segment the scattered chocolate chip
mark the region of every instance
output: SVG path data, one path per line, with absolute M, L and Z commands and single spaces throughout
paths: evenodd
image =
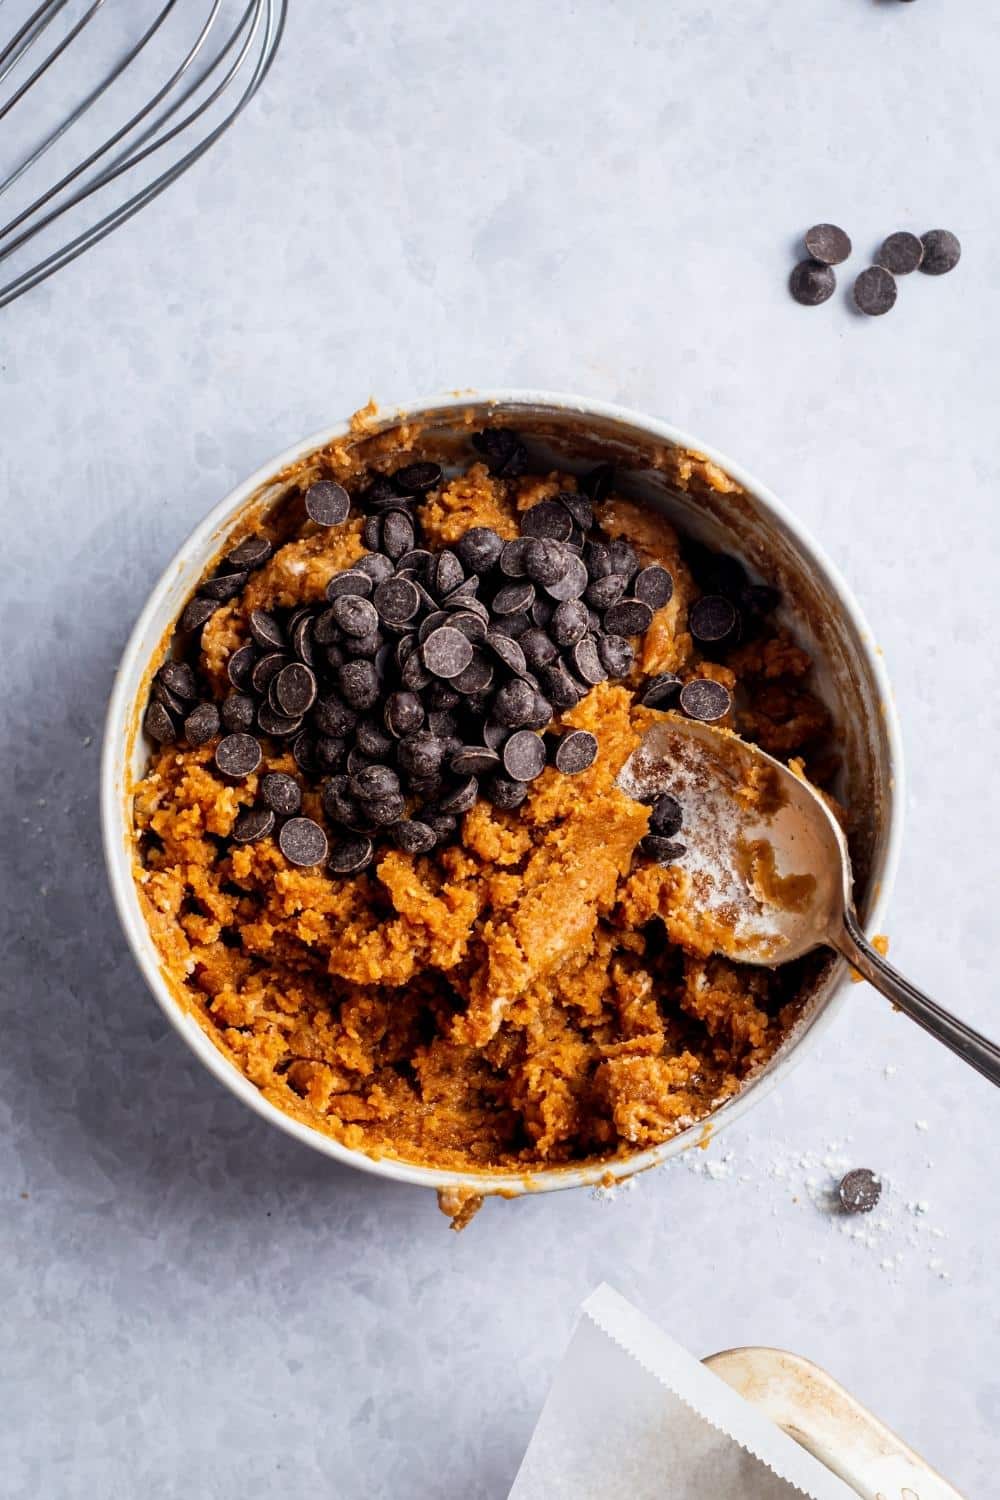
M 257 712 L 257 724 L 261 732 L 273 738 L 284 738 L 297 734 L 303 723 L 301 716 L 287 716 L 275 709 L 269 701 L 259 705 Z
M 632 545 L 623 538 L 617 536 L 609 542 L 607 548 L 609 561 L 613 572 L 624 574 L 629 580 L 638 573 L 640 565 L 638 555 Z
M 504 768 L 508 776 L 517 781 L 528 782 L 540 775 L 546 764 L 546 755 L 544 742 L 534 731 L 525 728 L 517 731 L 506 742 L 503 748 L 502 757 Z
M 897 297 L 897 289 L 895 280 L 891 274 L 880 266 L 871 266 L 859 274 L 854 283 L 853 298 L 858 309 L 867 316 L 881 316 L 893 308 Z
M 672 837 L 680 831 L 683 823 L 683 810 L 678 800 L 670 794 L 664 793 L 656 797 L 652 804 L 650 815 L 650 827 L 651 831 L 666 838 Z
M 877 1205 L 881 1197 L 882 1183 L 878 1176 L 869 1169 L 855 1169 L 848 1172 L 840 1181 L 837 1191 L 839 1200 L 843 1210 L 849 1213 L 866 1213 L 872 1211 Z
M 525 512 L 521 519 L 521 529 L 523 536 L 536 539 L 548 539 L 561 542 L 567 542 L 572 534 L 573 520 L 566 508 L 555 499 L 546 499 L 538 503 Z
M 464 568 L 469 572 L 477 574 L 485 574 L 498 563 L 504 545 L 502 539 L 493 529 L 484 527 L 475 527 L 464 533 L 455 546 L 456 552 Z
M 499 769 L 501 762 L 499 754 L 484 746 L 471 746 L 464 746 L 452 755 L 449 766 L 453 773 L 460 776 L 478 776 L 493 773 Z
M 655 834 L 648 834 L 640 841 L 639 848 L 642 853 L 660 865 L 668 866 L 676 862 L 686 851 L 686 846 L 682 843 L 665 838 Z
M 287 655 L 282 652 L 272 651 L 259 658 L 255 664 L 251 673 L 251 683 L 255 693 L 264 694 L 268 689 L 270 683 L 288 662 Z
M 554 763 L 557 769 L 564 774 L 570 775 L 577 774 L 589 768 L 595 761 L 598 749 L 598 742 L 595 736 L 589 732 L 581 730 L 571 730 L 562 736 L 557 743 L 554 758 Z
M 197 747 L 205 744 L 219 734 L 221 723 L 219 710 L 213 702 L 205 701 L 196 706 L 187 716 L 184 721 L 184 736 L 191 747 Z
M 641 570 L 635 578 L 633 589 L 634 596 L 655 611 L 669 603 L 673 595 L 674 586 L 672 576 L 665 568 L 654 564 Z
M 526 581 L 507 585 L 499 590 L 493 600 L 493 613 L 497 616 L 507 616 L 527 613 L 535 599 L 535 588 L 533 583 Z
M 231 693 L 223 702 L 221 709 L 221 719 L 226 730 L 231 733 L 247 731 L 252 727 L 256 712 L 255 700 L 248 693 Z
M 444 739 L 424 730 L 406 736 L 399 741 L 397 752 L 397 762 L 402 772 L 412 779 L 422 779 L 435 775 L 440 769 L 448 746 Z
M 535 693 L 531 685 L 522 678 L 516 678 L 499 688 L 495 696 L 493 706 L 493 714 L 496 721 L 501 724 L 513 729 L 523 727 L 534 713 Z
M 346 704 L 352 709 L 358 711 L 365 711 L 373 707 L 380 697 L 379 679 L 373 663 L 369 660 L 355 659 L 346 662 L 337 669 L 337 679 L 339 690 Z
M 252 679 L 251 675 L 256 661 L 256 652 L 253 646 L 249 644 L 239 648 L 231 654 L 227 662 L 227 675 L 234 688 L 240 691 L 246 691 L 250 688 Z
M 739 618 L 736 608 L 730 600 L 720 595 L 704 595 L 693 603 L 689 611 L 688 624 L 692 637 L 702 646 L 715 646 L 725 642 L 736 634 Z
M 589 618 L 587 606 L 580 599 L 574 598 L 559 603 L 555 609 L 550 626 L 552 637 L 558 646 L 565 648 L 574 644 L 586 634 L 589 628 Z
M 379 617 L 386 623 L 392 625 L 404 625 L 418 614 L 420 607 L 420 597 L 417 587 L 411 580 L 401 577 L 395 577 L 380 583 L 375 590 L 373 598 L 374 607 Z
M 936 229 L 924 233 L 921 237 L 923 256 L 920 266 L 922 272 L 929 275 L 941 275 L 951 271 L 958 263 L 961 256 L 961 246 L 957 237 L 948 230 Z
M 217 768 L 223 775 L 235 779 L 242 779 L 257 770 L 262 758 L 261 746 L 255 737 L 245 733 L 233 733 L 221 739 L 216 749 L 214 758 Z
M 508 670 L 517 675 L 523 674 L 527 665 L 524 650 L 521 644 L 501 630 L 493 629 L 486 632 L 484 644 Z
M 558 648 L 546 632 L 538 627 L 533 627 L 525 632 L 518 642 L 514 643 L 521 650 L 523 658 L 522 670 L 526 667 L 536 670 L 555 660 L 558 655 Z
M 524 473 L 528 460 L 527 450 L 521 439 L 511 429 L 490 427 L 472 436 L 472 444 L 485 460 L 492 473 L 497 477 L 514 478 Z
M 562 544 L 549 538 L 539 537 L 530 539 L 524 555 L 526 577 L 543 586 L 558 582 L 565 574 L 568 563 L 568 556 Z
M 228 569 L 235 571 L 255 570 L 269 560 L 273 553 L 273 545 L 268 538 L 256 535 L 247 537 L 225 556 L 224 561 Z
M 594 686 L 607 679 L 607 672 L 601 659 L 596 638 L 589 634 L 568 649 L 568 664 L 577 677 L 588 686 Z
M 240 844 L 248 844 L 270 835 L 275 827 L 275 813 L 268 807 L 252 807 L 241 811 L 234 822 L 231 831 L 231 836 L 234 842 Z
M 191 666 L 186 662 L 175 660 L 168 660 L 163 663 L 156 673 L 156 681 L 164 686 L 177 698 L 193 701 L 200 697 L 196 676 Z
M 336 574 L 329 580 L 325 591 L 327 600 L 332 604 L 340 596 L 358 596 L 366 599 L 372 595 L 375 582 L 368 572 L 359 565 L 357 568 L 347 569 Z M 391 576 L 391 568 L 387 576 Z
M 314 706 L 318 692 L 316 676 L 310 668 L 299 662 L 291 662 L 276 675 L 271 685 L 277 710 L 291 718 L 304 715 Z
M 440 799 L 439 805 L 440 811 L 448 815 L 458 816 L 470 811 L 477 799 L 479 787 L 477 777 L 469 776 L 459 782 L 455 788 Z
M 414 548 L 415 534 L 413 522 L 409 516 L 399 511 L 390 511 L 386 515 L 382 524 L 382 532 L 381 541 L 382 549 L 388 557 L 395 561 Z
M 194 597 L 187 605 L 181 615 L 178 624 L 179 630 L 186 633 L 193 632 L 202 627 L 220 606 L 219 602 L 203 597 Z
M 148 704 L 143 721 L 145 733 L 159 744 L 171 744 L 177 739 L 177 727 L 168 709 L 159 701 L 154 699 Z
M 608 633 L 627 637 L 641 634 L 648 630 L 652 620 L 653 613 L 649 605 L 635 599 L 626 599 L 607 610 L 604 617 L 604 623 Z
M 286 635 L 272 614 L 260 609 L 255 609 L 250 612 L 248 624 L 252 638 L 261 649 L 267 652 L 284 651 L 287 647 Z
M 449 625 L 442 625 L 432 631 L 423 642 L 421 652 L 423 664 L 434 676 L 446 679 L 457 677 L 471 662 L 473 655 L 473 646 L 463 633 Z
M 425 710 L 420 700 L 415 693 L 403 690 L 391 693 L 386 701 L 383 714 L 385 725 L 391 736 L 400 739 L 419 730 L 423 726 Z
M 909 232 L 900 231 L 889 235 L 883 242 L 877 256 L 877 263 L 894 276 L 910 274 L 920 266 L 924 255 L 924 247 L 919 237 Z
M 406 853 L 415 854 L 427 853 L 434 848 L 437 842 L 437 836 L 430 825 L 420 820 L 404 819 L 395 826 L 392 837 L 397 846 Z
M 306 492 L 304 500 L 306 512 L 310 519 L 319 526 L 327 528 L 339 525 L 347 519 L 350 509 L 350 496 L 344 487 L 336 481 L 325 480 L 314 483 Z
M 382 509 L 386 507 L 396 507 L 402 503 L 398 488 L 390 476 L 376 473 L 362 494 L 362 503 L 367 507 L 374 509 Z
M 710 723 L 719 721 L 729 713 L 732 707 L 732 698 L 728 689 L 722 684 L 712 679 L 704 678 L 695 678 L 683 686 L 679 698 L 679 704 L 683 712 L 690 718 Z
M 681 680 L 676 674 L 667 672 L 655 675 L 647 683 L 640 701 L 646 707 L 664 708 L 678 698 L 682 685 Z
M 263 776 L 259 788 L 261 797 L 266 806 L 276 814 L 283 817 L 292 816 L 299 812 L 302 800 L 300 787 L 293 777 L 284 773 L 272 772 Z
M 586 604 L 595 610 L 603 610 L 620 601 L 624 595 L 629 582 L 624 574 L 612 572 L 603 577 L 593 580 L 588 586 L 583 597 Z
M 804 242 L 810 258 L 826 266 L 833 266 L 848 260 L 852 250 L 852 244 L 848 235 L 836 225 L 823 223 L 812 226 L 804 235 Z
M 415 494 L 423 494 L 440 484 L 442 477 L 442 470 L 440 464 L 427 460 L 417 460 L 394 472 L 393 479 L 398 488 L 404 493 Z
M 431 570 L 432 587 L 438 598 L 442 599 L 460 587 L 465 580 L 465 572 L 456 553 L 447 548 L 438 553 Z
M 340 629 L 347 636 L 358 638 L 368 637 L 377 632 L 379 624 L 379 616 L 374 604 L 368 599 L 355 594 L 343 594 L 334 598 L 329 609 Z
M 548 698 L 557 709 L 562 710 L 574 707 L 586 694 L 587 688 L 579 682 L 562 662 L 556 662 L 541 669 L 539 674 L 542 686 Z
M 289 863 L 299 867 L 312 867 L 326 860 L 328 852 L 327 836 L 321 826 L 310 818 L 298 816 L 290 819 L 282 825 L 278 837 L 279 848 Z
M 378 583 L 393 575 L 393 563 L 389 558 L 378 552 L 371 552 L 360 559 L 356 566 L 356 570 L 368 576 L 374 583 Z
M 198 594 L 203 598 L 219 603 L 228 602 L 241 592 L 248 580 L 249 574 L 245 571 L 228 573 L 203 581 L 198 588 Z
M 561 492 L 556 498 L 561 505 L 567 510 L 574 524 L 582 533 L 591 529 L 594 523 L 593 506 L 591 500 L 586 494 L 575 492 Z
M 804 306 L 816 306 L 822 304 L 832 296 L 836 288 L 836 276 L 832 269 L 814 260 L 804 260 L 795 266 L 789 280 L 789 289 L 795 301 Z
M 499 558 L 499 569 L 508 578 L 518 579 L 526 577 L 526 552 L 531 537 L 519 537 L 503 544 Z
M 494 676 L 493 666 L 482 652 L 474 651 L 473 656 L 467 667 L 450 680 L 456 690 L 466 696 L 488 692 L 492 685 Z

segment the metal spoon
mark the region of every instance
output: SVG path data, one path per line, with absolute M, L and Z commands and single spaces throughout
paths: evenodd
M 718 951 L 737 961 L 774 967 L 821 946 L 832 947 L 892 1003 L 994 1083 L 1000 1085 L 1000 1048 L 937 1004 L 897 972 L 869 943 L 859 924 L 852 897 L 853 874 L 846 840 L 837 818 L 820 793 L 774 758 L 728 731 L 670 713 L 651 727 L 618 776 L 619 787 L 645 803 L 664 793 L 673 796 L 681 805 L 683 820 L 678 868 L 689 875 L 691 888 L 684 895 L 684 916 Z

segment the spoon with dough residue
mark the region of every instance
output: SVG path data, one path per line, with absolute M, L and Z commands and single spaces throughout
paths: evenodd
M 690 889 L 684 893 L 684 919 L 719 951 L 735 961 L 770 966 L 783 964 L 821 946 L 832 947 L 890 1001 L 994 1083 L 1000 1085 L 1000 1048 L 938 1005 L 893 969 L 868 941 L 859 924 L 852 897 L 853 876 L 846 840 L 837 818 L 819 792 L 777 760 L 728 731 L 671 714 L 654 724 L 619 773 L 618 786 L 634 799 L 649 803 L 667 793 L 681 804 L 683 854 L 677 855 L 677 866 L 690 877 Z

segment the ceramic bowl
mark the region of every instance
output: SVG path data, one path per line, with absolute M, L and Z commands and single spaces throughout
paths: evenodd
M 419 423 L 422 447 L 446 457 L 450 448 L 467 445 L 470 432 L 497 420 L 516 427 L 539 462 L 580 470 L 605 457 L 617 462 L 620 492 L 663 510 L 687 533 L 741 557 L 752 573 L 780 586 L 785 616 L 799 639 L 815 653 L 818 689 L 834 712 L 843 766 L 841 791 L 854 811 L 858 907 L 867 930 L 879 929 L 892 884 L 900 841 L 903 800 L 900 736 L 882 656 L 850 588 L 793 511 L 735 462 L 700 441 L 657 419 L 598 401 L 535 391 L 461 392 L 375 414 L 368 432 Z M 832 1021 L 842 1000 L 847 977 L 843 962 L 831 960 L 810 994 L 799 1020 L 769 1063 L 711 1116 L 658 1146 L 614 1161 L 513 1174 L 450 1171 L 357 1152 L 273 1106 L 225 1056 L 171 988 L 146 925 L 133 881 L 131 790 L 150 754 L 139 727 L 150 675 L 162 657 L 171 627 L 192 590 L 239 524 L 279 500 L 290 470 L 308 471 L 310 456 L 333 441 L 354 441 L 358 430 L 346 421 L 299 442 L 237 486 L 193 531 L 153 588 L 122 655 L 108 711 L 102 759 L 101 817 L 109 880 L 122 926 L 147 985 L 163 1011 L 209 1071 L 251 1109 L 305 1145 L 370 1173 L 461 1195 L 549 1191 L 623 1178 L 663 1162 L 737 1119 L 785 1076 Z

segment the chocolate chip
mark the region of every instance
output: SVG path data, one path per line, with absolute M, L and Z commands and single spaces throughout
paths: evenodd
M 146 734 L 159 744 L 171 744 L 177 739 L 177 727 L 168 709 L 160 702 L 155 699 L 149 703 L 145 713 L 143 723 Z
M 435 775 L 441 767 L 447 747 L 445 740 L 425 730 L 407 736 L 400 740 L 397 750 L 397 761 L 402 772 L 411 778 L 420 779 Z
M 568 649 L 568 664 L 579 679 L 589 686 L 594 686 L 606 679 L 607 673 L 600 656 L 596 638 L 589 634 Z
M 665 838 L 655 834 L 648 834 L 639 842 L 639 849 L 646 856 L 662 866 L 668 866 L 674 864 L 686 851 L 686 846 L 682 843 Z
M 262 758 L 261 746 L 255 737 L 245 733 L 233 733 L 220 740 L 214 755 L 215 764 L 222 774 L 233 779 L 242 779 L 257 770 Z
M 262 536 L 253 535 L 247 537 L 225 556 L 224 561 L 227 567 L 235 571 L 255 570 L 268 561 L 273 552 L 273 546 L 270 540 Z
M 731 601 L 720 595 L 705 595 L 693 603 L 689 611 L 688 624 L 692 637 L 703 646 L 718 645 L 736 634 L 739 619 L 737 611 Z
M 415 541 L 415 533 L 412 519 L 405 513 L 398 511 L 390 511 L 385 515 L 381 529 L 381 548 L 391 560 L 397 560 L 414 547 Z
M 672 575 L 661 566 L 654 564 L 641 570 L 635 578 L 633 589 L 634 596 L 655 611 L 669 603 L 673 595 L 674 586 Z
M 575 706 L 585 696 L 587 689 L 579 682 L 562 662 L 557 662 L 541 669 L 539 674 L 545 693 L 557 709 L 567 709 Z
M 326 528 L 341 524 L 347 519 L 350 509 L 350 496 L 344 487 L 336 481 L 324 480 L 312 484 L 306 492 L 304 502 L 307 515 L 317 525 Z
M 402 625 L 413 619 L 418 614 L 420 607 L 420 597 L 416 585 L 407 578 L 395 577 L 380 583 L 375 590 L 373 601 L 375 610 L 383 621 L 391 625 Z
M 394 473 L 393 479 L 398 488 L 405 493 L 422 494 L 439 485 L 442 478 L 442 470 L 440 465 L 432 461 L 424 460 L 412 462 Z
M 343 764 L 346 751 L 346 741 L 339 736 L 320 735 L 315 738 L 314 757 L 320 769 L 327 772 L 338 770 Z M 298 748 L 303 737 L 300 735 L 293 746 L 293 754 L 297 761 L 301 764 Z
M 326 860 L 328 852 L 327 836 L 321 826 L 310 818 L 298 816 L 290 819 L 283 824 L 278 836 L 278 845 L 286 859 L 292 864 L 299 867 L 312 867 Z
M 424 720 L 424 707 L 415 693 L 403 690 L 391 693 L 386 701 L 383 713 L 384 722 L 388 731 L 394 738 L 399 739 L 415 732 L 421 728 Z
M 337 693 L 332 693 L 317 700 L 312 717 L 313 723 L 320 734 L 333 737 L 343 737 L 353 732 L 357 722 L 357 715 Z
M 221 721 L 218 707 L 212 702 L 207 701 L 200 704 L 191 711 L 184 720 L 184 735 L 189 744 L 194 748 L 205 744 L 219 734 Z
M 472 644 L 462 632 L 448 625 L 442 625 L 431 631 L 422 644 L 421 653 L 423 664 L 434 676 L 446 679 L 457 677 L 472 661 L 473 653 Z
M 275 827 L 275 816 L 273 811 L 266 807 L 253 807 L 241 811 L 234 822 L 231 831 L 231 839 L 238 844 L 248 844 L 270 835 Z
M 431 825 L 419 820 L 407 819 L 399 822 L 393 830 L 393 839 L 397 846 L 406 853 L 419 854 L 430 852 L 437 842 L 437 837 Z
M 500 570 L 506 577 L 517 579 L 525 577 L 526 573 L 526 554 L 531 537 L 520 537 L 503 544 L 499 559 Z
M 515 478 L 523 474 L 527 466 L 528 457 L 526 447 L 516 433 L 506 428 L 489 427 L 472 437 L 472 444 L 485 460 L 491 472 L 498 477 Z
M 535 599 L 535 585 L 528 581 L 521 583 L 515 583 L 505 586 L 498 591 L 493 601 L 493 614 L 497 616 L 506 616 L 527 613 Z
M 568 563 L 568 555 L 561 543 L 547 538 L 532 538 L 525 550 L 524 558 L 526 575 L 537 584 L 546 585 L 558 582 L 565 574 Z
M 497 722 L 510 728 L 518 728 L 526 724 L 533 714 L 535 698 L 535 692 L 529 683 L 520 678 L 516 678 L 499 689 L 495 696 L 493 706 L 493 715 Z
M 682 686 L 681 679 L 676 674 L 668 672 L 654 675 L 646 684 L 640 701 L 643 706 L 663 708 L 678 697 Z
M 929 275 L 941 275 L 951 271 L 958 263 L 961 256 L 961 246 L 957 237 L 948 230 L 936 229 L 924 233 L 921 237 L 923 256 L 920 266 L 921 271 Z
M 679 704 L 683 712 L 690 718 L 710 723 L 719 721 L 728 714 L 732 706 L 732 698 L 730 692 L 723 684 L 708 678 L 695 678 L 683 686 L 679 698 Z
M 299 769 L 307 776 L 318 776 L 323 769 L 332 769 L 321 761 L 318 751 L 318 743 L 316 739 L 307 729 L 300 732 L 293 742 L 292 747 L 292 754 Z
M 535 670 L 555 660 L 558 655 L 558 648 L 543 629 L 535 627 L 525 632 L 516 644 L 522 652 L 524 665 Z
M 227 602 L 239 594 L 247 582 L 249 575 L 246 570 L 225 574 L 202 581 L 198 588 L 198 594 L 203 598 L 220 603 Z
M 378 675 L 371 660 L 355 659 L 346 662 L 337 669 L 337 679 L 340 692 L 344 700 L 351 709 L 364 711 L 374 706 L 380 695 Z
M 554 612 L 550 626 L 552 637 L 558 646 L 565 648 L 576 643 L 587 633 L 589 626 L 588 608 L 578 599 L 573 598 L 559 603 Z
M 640 565 L 638 555 L 632 545 L 623 538 L 617 536 L 608 543 L 608 554 L 611 566 L 613 572 L 623 574 L 630 579 L 638 573 Z
M 252 673 L 256 660 L 256 652 L 253 646 L 248 644 L 238 649 L 231 654 L 227 663 L 227 675 L 234 688 L 244 692 L 250 688 L 252 681 Z
M 854 283 L 853 298 L 858 310 L 869 316 L 879 316 L 888 312 L 895 305 L 897 294 L 896 283 L 892 275 L 880 266 L 871 266 L 859 274 Z
M 455 615 L 476 615 L 485 627 L 489 621 L 489 612 L 485 605 L 475 596 L 480 580 L 475 575 L 459 587 L 442 597 L 442 609 Z
M 446 548 L 438 553 L 430 571 L 430 586 L 439 599 L 443 599 L 454 591 L 460 588 L 465 580 L 465 571 L 456 553 Z
M 653 613 L 649 605 L 635 599 L 626 599 L 607 610 L 604 617 L 604 624 L 608 633 L 629 637 L 643 633 L 648 630 L 652 620 Z
M 579 599 L 583 594 L 589 582 L 587 568 L 581 558 L 572 553 L 568 556 L 566 570 L 562 578 L 555 583 L 545 586 L 548 595 L 559 602 Z
M 804 237 L 805 246 L 812 259 L 826 266 L 834 266 L 848 259 L 851 253 L 852 245 L 849 236 L 841 229 L 835 225 L 823 223 L 815 225 L 807 231 Z
M 326 587 L 326 598 L 332 604 L 338 597 L 351 596 L 366 598 L 371 596 L 375 582 L 367 570 L 359 564 L 356 568 L 344 570 L 334 575 L 329 581 Z M 391 565 L 386 576 L 391 576 Z
M 924 253 L 924 246 L 919 237 L 911 233 L 901 231 L 889 235 L 883 242 L 877 256 L 877 263 L 894 276 L 910 274 L 920 266 Z
M 317 695 L 317 680 L 312 670 L 301 662 L 292 662 L 281 670 L 270 685 L 274 707 L 289 718 L 300 717 L 313 708 Z
M 231 693 L 223 702 L 221 709 L 222 723 L 228 732 L 245 732 L 252 727 L 257 709 L 253 697 L 245 693 Z
M 456 690 L 465 695 L 469 695 L 487 692 L 492 686 L 494 675 L 494 669 L 483 653 L 476 651 L 467 667 L 450 680 Z
M 588 540 L 583 550 L 583 559 L 590 579 L 594 580 L 606 577 L 612 574 L 614 570 L 609 549 L 605 543 L 595 540 Z
M 431 674 L 425 669 L 419 652 L 415 651 L 406 660 L 400 671 L 400 681 L 403 688 L 413 692 L 419 692 L 428 686 L 432 680 Z
M 495 775 L 485 788 L 486 797 L 498 810 L 513 811 L 524 802 L 528 794 L 527 783 L 501 775 Z
M 816 306 L 822 304 L 832 296 L 836 288 L 836 276 L 832 269 L 814 260 L 804 260 L 795 266 L 788 281 L 791 294 L 796 302 L 804 306 Z
M 378 509 L 397 506 L 402 503 L 398 489 L 391 477 L 383 474 L 376 473 L 363 492 L 361 498 L 363 504 L 367 507 Z
M 194 597 L 187 605 L 181 615 L 178 624 L 179 630 L 186 633 L 193 632 L 202 627 L 220 606 L 219 602 L 203 597 Z
M 370 838 L 364 835 L 339 841 L 334 847 L 330 855 L 327 866 L 330 871 L 337 874 L 350 875 L 358 873 L 370 865 L 374 857 L 374 844 Z
M 881 1198 L 882 1186 L 880 1178 L 869 1169 L 854 1169 L 845 1174 L 838 1185 L 837 1192 L 841 1206 L 846 1213 L 869 1213 L 876 1207 Z
M 484 746 L 464 746 L 450 757 L 449 766 L 452 772 L 461 776 L 477 776 L 489 774 L 499 769 L 501 762 L 499 754 Z
M 258 659 L 251 673 L 251 681 L 254 691 L 261 695 L 267 692 L 270 683 L 288 662 L 287 655 L 282 652 L 272 651 Z
M 348 789 L 349 794 L 362 801 L 382 798 L 397 793 L 400 788 L 399 777 L 391 767 L 378 764 L 372 764 L 365 767 L 352 776 Z
M 196 676 L 191 666 L 186 662 L 175 660 L 168 660 L 163 663 L 157 672 L 155 680 L 163 685 L 177 698 L 192 701 L 198 699 L 199 691 Z
M 261 797 L 266 806 L 280 816 L 292 816 L 299 812 L 302 800 L 300 787 L 293 777 L 284 773 L 272 772 L 265 775 L 261 780 L 259 789 Z
M 471 810 L 477 799 L 479 787 L 477 778 L 473 776 L 468 776 L 458 783 L 456 787 L 439 800 L 439 810 L 448 815 L 456 816 L 461 815 Z
M 393 565 L 389 558 L 379 552 L 371 552 L 360 559 L 356 566 L 356 570 L 368 576 L 374 583 L 378 583 L 393 575 Z
M 556 498 L 569 513 L 575 525 L 580 531 L 585 532 L 591 529 L 594 523 L 593 508 L 591 501 L 586 494 L 566 491 L 559 494 Z
M 283 738 L 296 734 L 302 725 L 302 716 L 286 716 L 280 712 L 268 701 L 259 705 L 257 712 L 257 724 L 262 733 L 274 738 Z
M 630 641 L 626 637 L 612 634 L 598 636 L 598 649 L 602 663 L 610 677 L 618 678 L 627 676 L 634 663 L 635 653 Z
M 379 616 L 374 604 L 369 600 L 353 594 L 335 596 L 331 604 L 330 611 L 345 636 L 360 638 L 370 637 L 378 630 Z
M 589 768 L 595 761 L 598 749 L 598 742 L 594 734 L 581 730 L 571 730 L 560 738 L 557 744 L 554 757 L 554 764 L 559 771 L 568 775 L 577 774 Z
M 502 539 L 492 528 L 482 527 L 475 527 L 464 533 L 455 545 L 455 549 L 461 563 L 468 572 L 478 574 L 485 574 L 498 563 L 504 545 Z
M 525 512 L 521 519 L 521 530 L 523 536 L 536 539 L 541 538 L 564 542 L 568 541 L 572 533 L 573 520 L 566 508 L 555 499 L 546 499 L 538 503 Z
M 606 500 L 613 488 L 615 480 L 615 468 L 610 462 L 605 461 L 600 463 L 583 475 L 579 481 L 580 487 L 596 506 Z
M 534 731 L 525 728 L 518 731 L 507 740 L 503 748 L 502 757 L 504 768 L 508 776 L 517 781 L 528 782 L 540 775 L 546 764 L 546 755 L 544 742 Z
M 588 586 L 583 597 L 587 605 L 598 610 L 603 610 L 618 602 L 623 596 L 628 585 L 626 577 L 622 574 L 613 572 L 603 577 L 593 580 Z
M 672 837 L 680 831 L 683 823 L 683 810 L 678 800 L 670 794 L 664 793 L 656 797 L 652 804 L 650 815 L 650 828 L 652 832 L 667 838 Z

